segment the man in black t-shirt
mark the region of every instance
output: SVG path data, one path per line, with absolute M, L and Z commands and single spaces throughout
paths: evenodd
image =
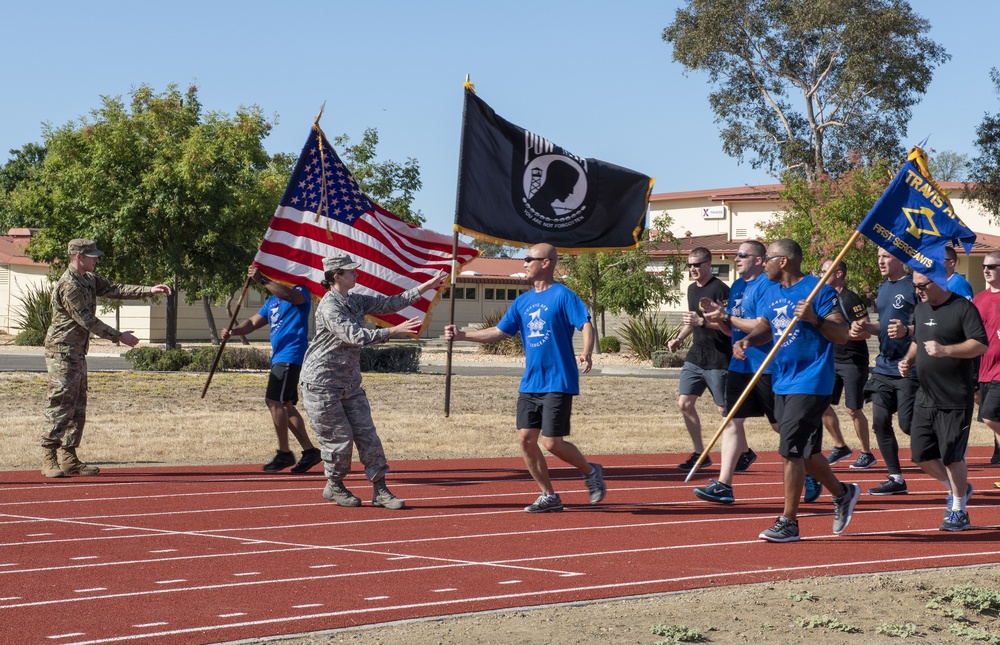
M 839 420 L 833 406 L 839 403 L 842 394 L 856 434 L 861 444 L 861 454 L 850 467 L 856 469 L 869 468 L 877 462 L 870 449 L 870 437 L 868 420 L 863 410 L 865 400 L 864 389 L 868 379 L 870 358 L 868 346 L 866 340 L 871 334 L 859 331 L 853 325 L 848 342 L 842 345 L 835 345 L 834 352 L 836 377 L 831 404 L 823 414 L 823 425 L 833 441 L 833 447 L 826 458 L 831 465 L 852 455 L 852 450 L 848 447 L 840 430 Z M 841 261 L 826 282 L 838 292 L 840 309 L 849 324 L 859 321 L 866 323 L 870 322 L 867 308 L 856 293 L 845 287 L 847 272 L 846 262 Z M 832 264 L 832 260 L 825 260 L 820 271 L 825 275 Z
M 693 335 L 693 340 L 685 360 L 680 377 L 678 405 L 693 444 L 694 451 L 688 460 L 677 466 L 682 470 L 690 470 L 700 457 L 704 449 L 700 419 L 695 406 L 698 399 L 707 387 L 710 391 L 721 415 L 725 414 L 726 374 L 732 352 L 729 337 L 720 330 L 708 327 L 700 304 L 701 298 L 707 298 L 718 303 L 723 309 L 728 301 L 729 287 L 711 274 L 712 253 L 706 248 L 698 247 L 690 252 L 687 265 L 692 282 L 687 290 L 688 311 L 683 314 L 683 326 L 677 338 L 668 343 L 668 350 L 675 352 L 687 337 Z M 702 465 L 710 465 L 711 461 L 706 457 Z
M 915 398 L 911 428 L 911 458 L 922 470 L 939 481 L 949 490 L 943 521 L 939 528 L 946 531 L 961 531 L 971 528 L 966 504 L 972 493 L 972 487 L 967 480 L 966 454 L 971 423 L 975 380 L 974 359 L 988 351 L 988 339 L 979 311 L 970 301 L 935 284 L 926 275 L 914 272 L 912 283 L 920 299 L 914 311 L 914 330 L 913 341 L 906 355 L 898 364 L 901 375 L 906 376 L 912 367 L 916 367 L 919 385 Z

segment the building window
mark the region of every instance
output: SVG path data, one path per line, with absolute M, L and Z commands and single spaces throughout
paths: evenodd
M 711 269 L 712 275 L 721 280 L 725 281 L 729 281 L 729 273 L 730 273 L 728 264 L 723 264 L 719 265 L 712 265 Z
M 507 300 L 514 300 L 518 297 L 518 293 L 517 289 L 507 289 Z
M 450 299 L 450 287 L 446 288 L 442 291 L 442 299 Z
M 465 299 L 474 301 L 477 300 L 477 289 L 474 287 L 470 288 L 465 288 Z
M 484 288 L 484 300 L 494 300 L 494 289 L 492 288 Z

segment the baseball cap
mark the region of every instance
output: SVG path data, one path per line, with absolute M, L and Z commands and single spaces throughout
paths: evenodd
M 360 263 L 356 262 L 350 255 L 344 254 L 341 254 L 323 259 L 323 264 L 324 272 L 329 272 L 354 269 L 360 266 Z

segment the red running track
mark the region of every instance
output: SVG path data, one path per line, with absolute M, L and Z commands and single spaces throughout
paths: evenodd
M 370 489 L 359 473 L 346 481 L 366 502 L 361 508 L 344 509 L 321 499 L 321 473 L 265 475 L 255 466 L 106 469 L 99 476 L 46 480 L 36 471 L 0 472 L 0 643 L 205 643 L 342 628 L 406 619 L 804 577 L 999 563 L 1000 547 L 997 531 L 1000 469 L 988 467 L 989 449 L 972 449 L 970 479 L 976 490 L 969 507 L 975 529 L 957 534 L 938 531 L 945 497 L 938 484 L 911 468 L 906 471 L 910 495 L 877 498 L 863 494 L 846 534 L 831 534 L 832 506 L 828 493 L 800 510 L 801 543 L 769 544 L 756 537 L 781 511 L 780 462 L 774 453 L 765 454 L 734 483 L 738 503 L 725 507 L 695 500 L 690 489 L 718 472 L 711 466 L 686 485 L 674 455 L 603 456 L 609 492 L 604 504 L 589 506 L 581 478 L 557 466 L 551 472 L 568 508 L 561 514 L 528 515 L 521 510 L 539 494 L 519 459 L 394 462 L 389 486 L 409 503 L 406 511 L 389 511 L 369 505 Z M 868 488 L 884 480 L 884 470 L 850 471 L 844 461 L 835 468 L 842 478 Z

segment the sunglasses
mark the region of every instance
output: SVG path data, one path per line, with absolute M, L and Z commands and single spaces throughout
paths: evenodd
M 780 255 L 776 255 L 772 256 L 765 256 L 764 259 L 765 263 L 769 262 L 772 260 L 780 258 L 785 258 L 788 256 Z
M 929 280 L 928 282 L 919 283 L 913 282 L 913 288 L 919 291 L 923 291 L 927 289 L 931 283 Z
M 999 269 L 1000 269 L 1000 264 L 987 264 L 983 263 L 983 269 L 986 270 L 995 271 Z
M 543 261 L 548 258 L 541 257 L 537 257 L 527 256 L 523 259 L 524 263 L 529 263 L 535 261 Z
M 758 257 L 753 254 L 749 253 L 739 252 L 734 255 L 738 258 L 743 259 L 751 257 Z
M 699 266 L 708 262 L 710 261 L 708 260 L 702 260 L 702 261 L 691 263 L 687 263 L 687 268 L 691 268 Z

